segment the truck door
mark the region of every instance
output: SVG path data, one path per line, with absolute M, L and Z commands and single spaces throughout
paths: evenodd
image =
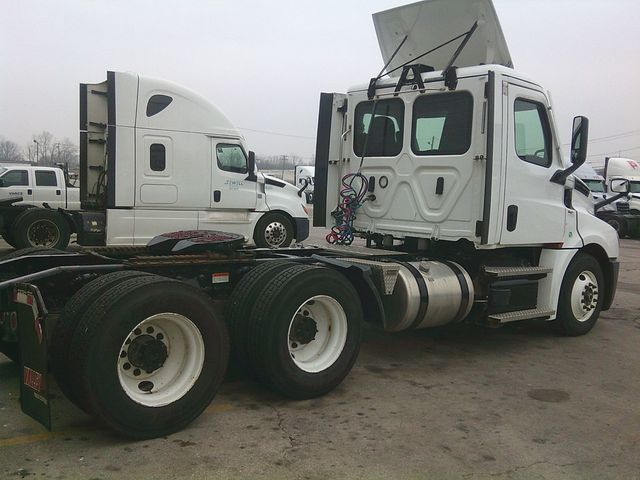
M 62 175 L 57 175 L 55 170 L 34 169 L 35 186 L 34 191 L 34 201 L 39 204 L 46 203 L 53 208 L 65 208 L 64 195 L 64 186 L 58 177 L 62 177 Z
M 503 88 L 503 132 L 506 143 L 505 148 L 506 174 L 505 199 L 503 210 L 503 225 L 501 233 L 501 244 L 536 244 L 561 242 L 564 237 L 566 210 L 564 203 L 564 187 L 549 181 L 555 170 L 562 167 L 561 161 L 558 157 L 547 108 L 548 102 L 543 92 L 504 81 Z
M 0 169 L 0 200 L 22 197 L 25 202 L 32 202 L 34 198 L 32 184 L 30 183 L 28 170 L 24 169 L 11 169 L 2 174 Z
M 255 209 L 257 204 L 257 182 L 249 178 L 248 172 L 247 157 L 243 148 L 237 141 L 212 138 L 212 184 L 210 204 L 211 208 L 219 209 L 248 210 Z
M 374 185 L 375 198 L 364 203 L 357 225 L 362 229 L 370 228 L 374 231 L 394 236 L 410 232 L 416 236 L 455 240 L 465 238 L 473 241 L 477 239 L 476 228 L 478 221 L 482 220 L 485 165 L 482 159 L 485 152 L 485 136 L 482 130 L 485 104 L 484 83 L 476 78 L 468 79 L 462 78 L 455 92 L 432 92 L 440 85 L 435 85 L 426 93 L 408 93 L 401 97 L 379 100 L 373 113 L 373 102 L 365 101 L 353 106 L 353 149 L 356 157 L 365 156 L 361 171 Z

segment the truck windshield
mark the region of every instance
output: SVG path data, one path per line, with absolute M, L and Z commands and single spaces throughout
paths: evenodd
M 640 193 L 640 181 L 634 181 L 630 182 L 630 192 L 633 193 Z
M 591 192 L 598 193 L 604 193 L 604 185 L 602 181 L 600 180 L 591 180 L 583 179 L 583 181 L 588 187 Z

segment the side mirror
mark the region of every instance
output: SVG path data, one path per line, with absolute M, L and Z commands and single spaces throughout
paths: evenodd
M 576 116 L 573 121 L 571 148 L 571 162 L 573 165 L 578 164 L 578 166 L 582 165 L 586 160 L 587 152 L 589 119 L 583 116 Z
M 563 170 L 557 170 L 551 178 L 552 182 L 564 185 L 567 177 L 585 163 L 587 156 L 588 132 L 589 122 L 588 118 L 581 116 L 575 116 L 573 123 L 571 142 L 571 152 L 570 157 L 571 165 L 567 168 Z
M 615 193 L 619 193 L 628 194 L 630 191 L 631 185 L 628 179 L 615 178 L 610 180 L 609 190 Z
M 247 180 L 253 181 L 257 181 L 256 170 L 255 154 L 253 151 L 249 151 L 248 154 L 248 175 Z

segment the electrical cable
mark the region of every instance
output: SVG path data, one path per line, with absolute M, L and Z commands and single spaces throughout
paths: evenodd
M 332 214 L 336 221 L 335 225 L 331 228 L 331 232 L 326 237 L 326 241 L 331 244 L 342 245 L 350 245 L 354 239 L 354 235 L 353 224 L 356 217 L 355 212 L 365 202 L 368 189 L 368 181 L 365 176 L 358 172 L 345 175 L 342 179 L 342 188 L 339 193 L 340 198 L 340 202 Z

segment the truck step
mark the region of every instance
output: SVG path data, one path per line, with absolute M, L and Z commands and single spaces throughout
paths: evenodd
M 547 319 L 555 314 L 555 310 L 535 308 L 536 309 L 530 309 L 510 312 L 497 314 L 490 314 L 488 317 L 489 321 L 496 322 L 502 324 L 520 320 L 535 319 Z
M 540 267 L 536 266 L 532 267 L 506 267 L 484 266 L 484 272 L 486 276 L 498 279 L 511 278 L 543 278 L 552 271 L 552 268 Z

